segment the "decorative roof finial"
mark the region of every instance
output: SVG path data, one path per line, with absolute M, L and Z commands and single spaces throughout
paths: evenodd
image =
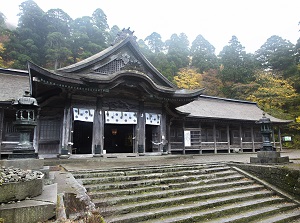
M 129 36 L 133 38 L 135 41 L 136 39 L 137 38 L 133 35 L 134 31 L 131 31 L 129 26 L 128 29 L 123 28 L 122 31 L 119 32 L 116 37 L 113 43 L 111 44 L 112 46 L 120 42 L 125 39 Z

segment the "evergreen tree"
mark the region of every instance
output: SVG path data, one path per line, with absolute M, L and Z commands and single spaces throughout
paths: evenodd
M 216 69 L 218 64 L 216 55 L 215 54 L 215 47 L 208 42 L 202 35 L 198 35 L 194 41 L 193 40 L 191 48 L 192 64 L 193 67 L 197 68 L 198 72 L 202 73 L 209 70 L 210 69 Z

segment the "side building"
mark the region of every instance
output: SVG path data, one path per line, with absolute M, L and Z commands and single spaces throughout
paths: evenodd
M 13 124 L 15 113 L 11 106 L 12 100 L 21 96 L 25 90 L 30 90 L 31 95 L 36 98 L 39 105 L 38 123 L 32 135 L 33 145 L 40 156 L 48 157 L 60 154 L 62 150 L 68 150 L 72 154 L 102 155 L 106 153 L 136 153 L 140 154 L 151 153 L 167 154 L 172 153 L 211 153 L 241 151 L 256 151 L 260 147 L 262 140 L 256 121 L 262 117 L 263 111 L 254 103 L 250 102 L 219 98 L 202 95 L 204 89 L 194 90 L 182 90 L 177 88 L 160 73 L 144 56 L 140 51 L 133 35 L 129 30 L 125 30 L 113 44 L 105 50 L 77 63 L 54 71 L 45 69 L 31 62 L 28 63 L 28 71 L 22 71 L 6 69 L 0 69 L 1 90 L 0 99 L 0 125 L 1 133 L 0 140 L 2 157 L 9 153 L 18 142 L 18 133 L 14 128 Z M 277 127 L 288 122 L 268 116 Z M 274 145 L 281 147 L 280 134 L 278 140 L 274 139 Z

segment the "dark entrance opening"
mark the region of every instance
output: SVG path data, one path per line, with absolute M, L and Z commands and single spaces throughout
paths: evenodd
M 73 146 L 74 150 L 73 152 L 77 154 L 91 154 L 92 152 L 92 138 L 93 128 L 93 124 L 92 122 L 74 121 L 73 136 Z
M 158 132 L 159 126 L 151 125 L 146 125 L 145 133 L 146 137 L 145 141 L 146 145 L 146 152 L 158 152 L 159 150 L 159 146 L 161 142 L 159 142 L 159 134 Z
M 110 124 L 106 124 L 105 126 L 105 130 L 104 137 L 105 135 L 104 142 L 104 149 L 105 149 L 107 153 L 133 153 L 133 133 L 134 125 L 128 125 L 124 124 L 120 125 Z

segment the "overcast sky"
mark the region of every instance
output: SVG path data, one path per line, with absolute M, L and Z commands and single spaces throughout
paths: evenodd
M 246 51 L 252 53 L 259 49 L 266 40 L 273 35 L 277 35 L 290 41 L 295 45 L 300 36 L 299 27 L 300 17 L 300 0 L 147 0 L 42 0 L 34 0 L 45 12 L 50 9 L 59 8 L 63 10 L 74 19 L 83 16 L 91 16 L 94 10 L 100 7 L 107 16 L 109 26 L 117 25 L 120 29 L 129 27 L 134 31 L 138 39 L 144 39 L 153 32 L 159 33 L 164 41 L 169 38 L 174 33 L 179 34 L 183 32 L 188 36 L 190 43 L 200 34 L 212 44 L 216 49 L 217 54 L 226 45 L 233 35 L 237 36 L 240 42 L 245 48 Z M 7 17 L 7 21 L 17 25 L 18 20 L 19 6 L 25 0 L 0 0 L 0 11 Z

